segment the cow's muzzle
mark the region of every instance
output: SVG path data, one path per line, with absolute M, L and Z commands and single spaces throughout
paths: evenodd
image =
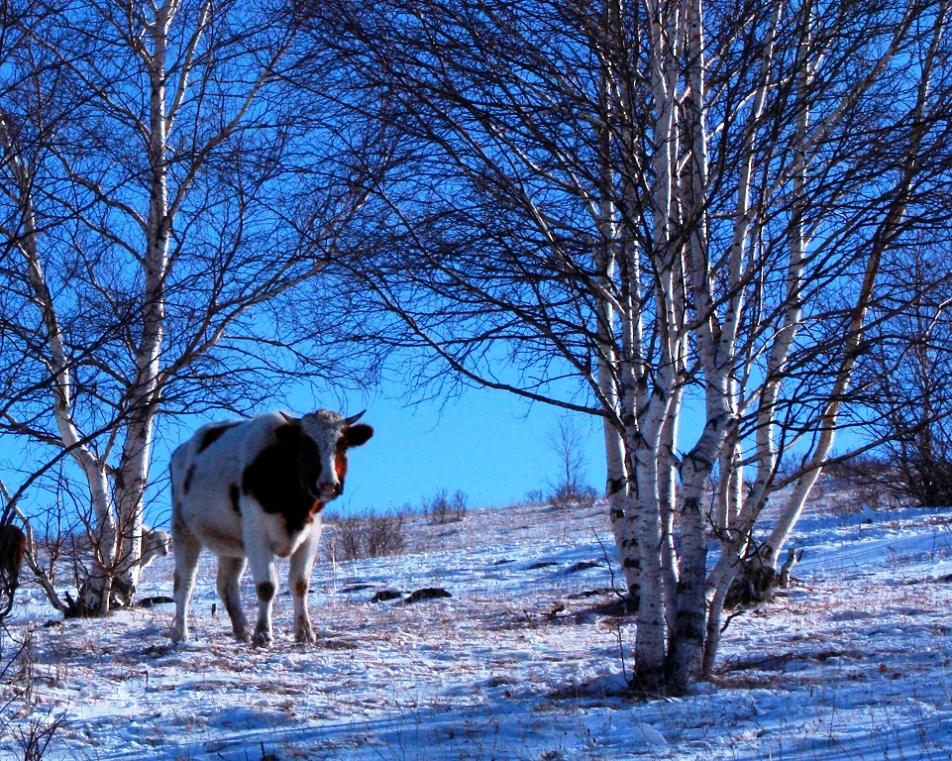
M 343 491 L 343 484 L 339 482 L 334 483 L 322 483 L 318 485 L 318 497 L 326 501 L 333 499 L 339 496 Z

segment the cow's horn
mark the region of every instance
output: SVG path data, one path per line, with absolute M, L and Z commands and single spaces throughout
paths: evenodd
M 366 409 L 343 420 L 343 425 L 349 426 L 355 423 L 366 413 Z
M 280 415 L 290 424 L 294 425 L 300 423 L 300 419 L 292 416 L 280 410 Z

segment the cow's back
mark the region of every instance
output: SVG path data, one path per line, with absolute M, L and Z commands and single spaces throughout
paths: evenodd
M 247 461 L 247 454 L 272 436 L 272 431 L 281 421 L 276 415 L 264 415 L 247 421 L 209 424 L 198 430 L 195 435 L 176 449 L 171 458 L 171 469 L 174 519 L 179 520 L 204 544 L 220 554 L 239 555 L 244 553 L 242 538 L 241 490 L 242 475 Z

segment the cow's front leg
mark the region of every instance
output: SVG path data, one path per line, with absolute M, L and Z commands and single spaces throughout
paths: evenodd
M 239 582 L 246 564 L 245 558 L 231 557 L 220 555 L 218 563 L 217 589 L 231 621 L 235 637 L 240 641 L 249 641 L 248 623 L 241 606 Z
M 308 612 L 308 593 L 312 570 L 319 542 L 320 528 L 312 526 L 308 536 L 295 551 L 291 556 L 288 579 L 294 602 L 295 637 L 298 642 L 313 644 L 316 640 Z
M 258 617 L 252 642 L 256 646 L 268 646 L 273 643 L 272 613 L 273 601 L 277 591 L 278 578 L 270 549 L 260 540 L 249 542 L 246 535 L 246 549 L 255 584 L 258 603 Z

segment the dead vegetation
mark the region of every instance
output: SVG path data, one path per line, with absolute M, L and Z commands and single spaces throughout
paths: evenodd
M 392 512 L 387 514 L 337 518 L 328 522 L 322 542 L 327 559 L 338 562 L 402 554 L 406 548 L 406 525 L 408 518 L 406 513 Z

